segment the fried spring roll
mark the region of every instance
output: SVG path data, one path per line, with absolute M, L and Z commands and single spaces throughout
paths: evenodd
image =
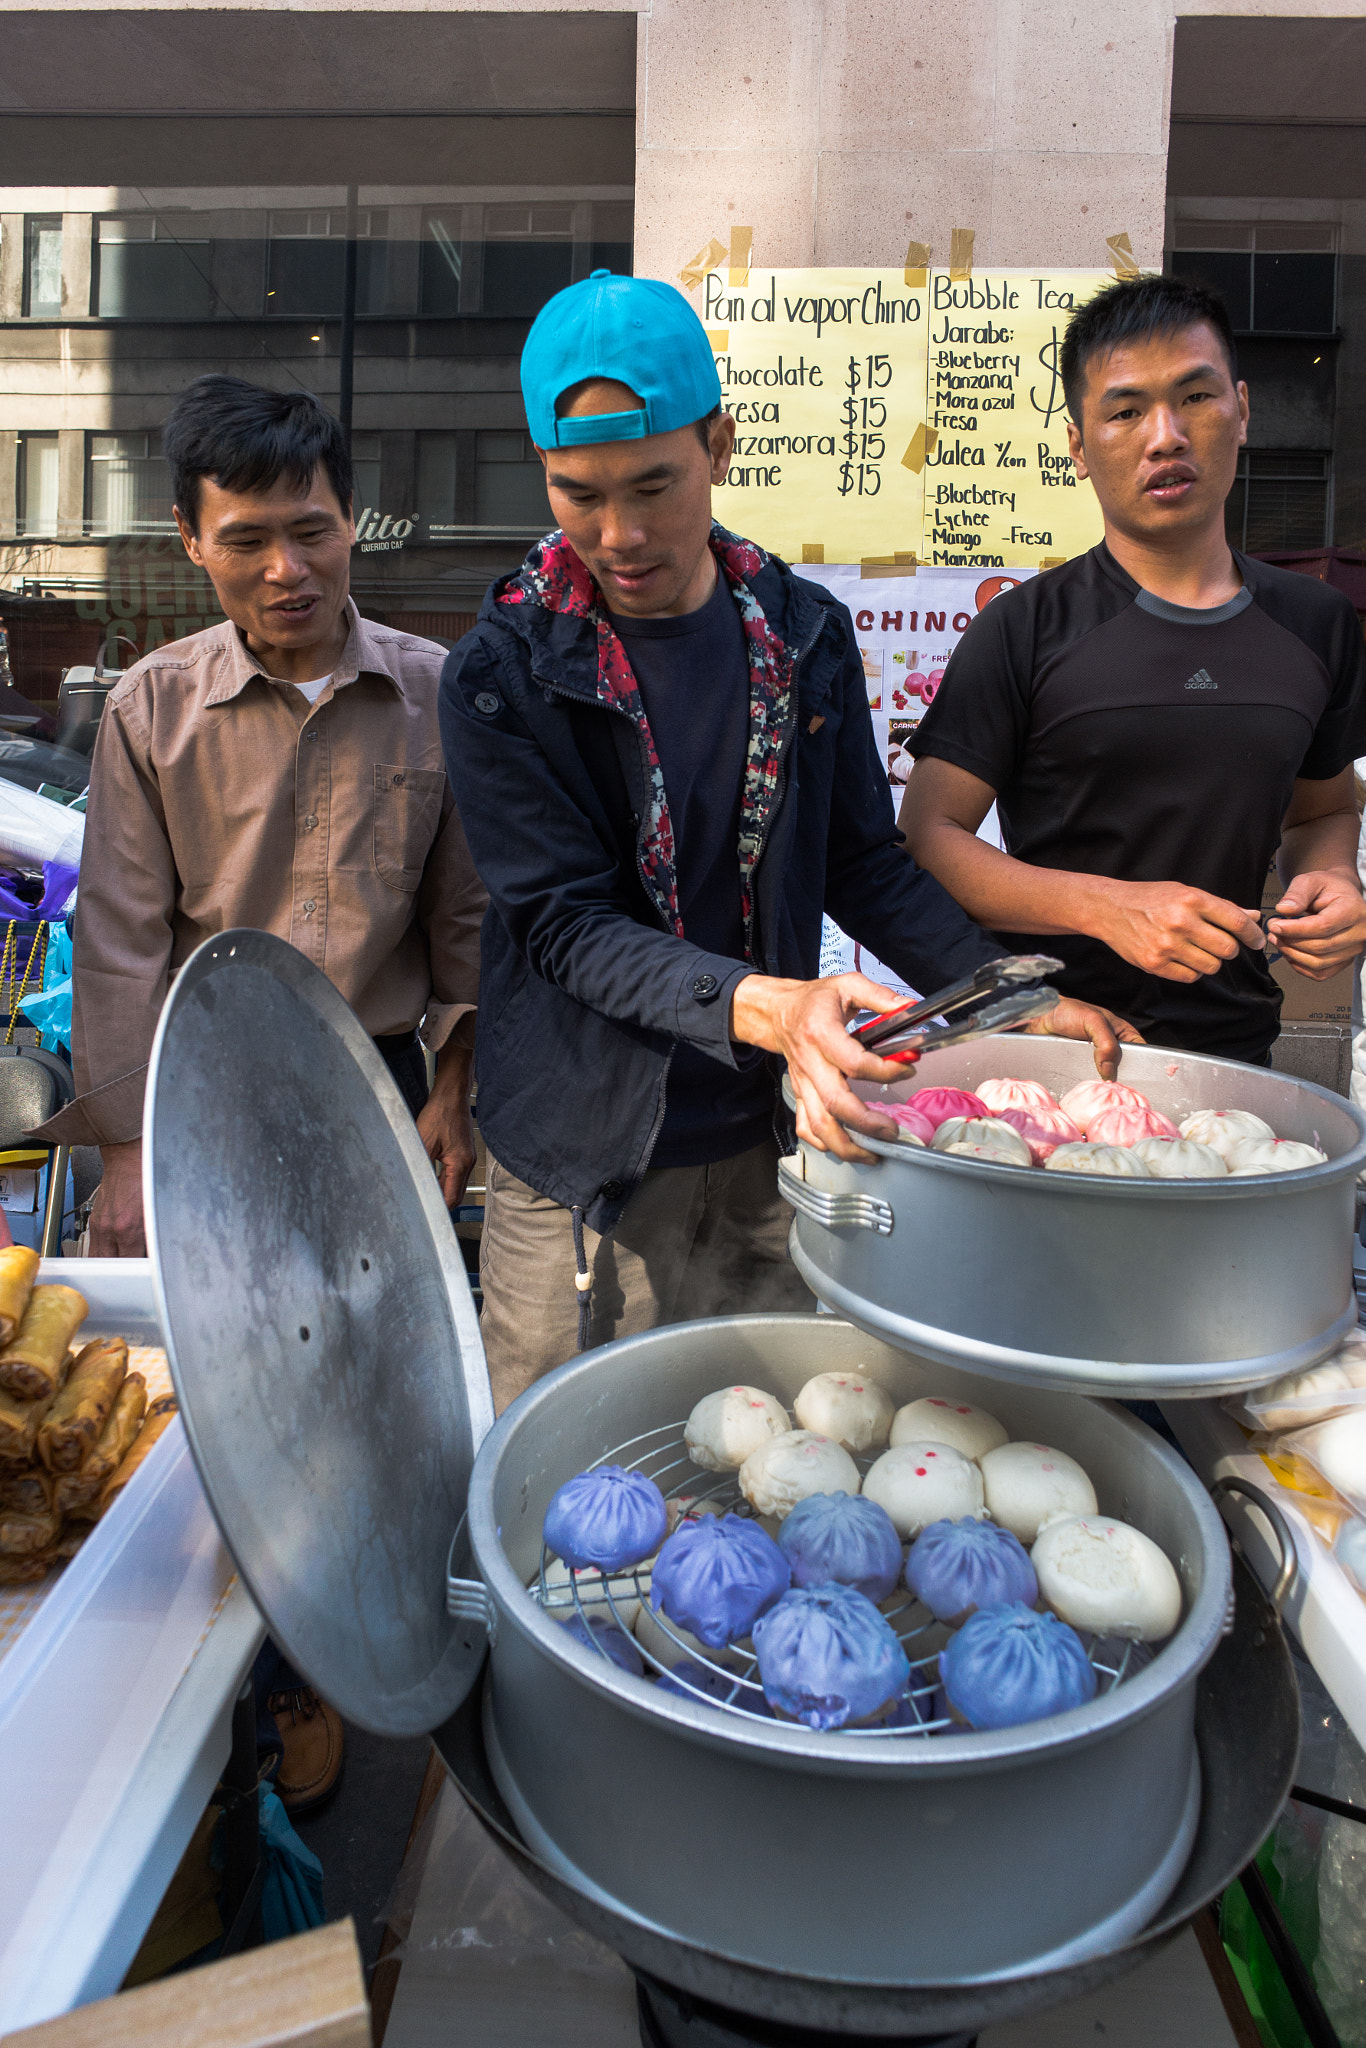
M 0 1509 L 14 1510 L 25 1514 L 46 1513 L 54 1508 L 53 1488 L 56 1483 L 47 1472 L 38 1467 L 12 1469 L 0 1468 Z
M 38 1430 L 51 1408 L 55 1395 L 35 1401 L 21 1400 L 0 1389 L 0 1461 L 7 1467 L 27 1467 L 33 1460 Z
M 49 1504 L 62 1514 L 69 1514 L 93 1502 L 106 1481 L 115 1471 L 134 1443 L 142 1426 L 146 1405 L 145 1382 L 140 1374 L 130 1372 L 121 1384 L 112 1409 L 97 1443 L 78 1472 L 55 1476 L 50 1481 L 52 1492 Z M 3 1483 L 0 1483 L 0 1502 L 4 1499 Z
M 42 1579 L 60 1559 L 51 1549 L 31 1556 L 17 1557 L 0 1554 L 0 1587 L 32 1583 Z
M 0 1250 L 0 1349 L 8 1344 L 17 1332 L 28 1304 L 40 1263 L 38 1253 L 25 1246 L 10 1246 Z
M 0 1512 L 0 1556 L 29 1556 L 46 1549 L 56 1542 L 61 1529 L 61 1517 L 52 1510 L 42 1514 L 25 1514 L 7 1510 Z
M 91 1519 L 100 1519 L 108 1511 L 175 1417 L 176 1408 L 165 1409 L 156 1403 L 161 1410 L 146 1419 L 131 1449 L 111 1477 L 106 1482 L 93 1506 L 83 1512 Z
M 102 1338 L 89 1343 L 79 1354 L 37 1433 L 38 1456 L 48 1469 L 56 1473 L 77 1473 L 98 1441 L 113 1408 L 127 1369 L 128 1345 L 119 1338 Z
M 69 1344 L 89 1311 L 84 1297 L 73 1288 L 59 1285 L 34 1286 L 16 1333 L 0 1352 L 0 1388 L 24 1399 L 38 1399 L 55 1392 L 60 1382 Z

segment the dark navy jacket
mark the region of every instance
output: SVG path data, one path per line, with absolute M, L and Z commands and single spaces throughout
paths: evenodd
M 565 1206 L 581 1206 L 592 1229 L 609 1232 L 645 1171 L 662 1121 L 671 1048 L 683 1039 L 729 1067 L 750 1055 L 727 1035 L 731 992 L 753 966 L 709 953 L 667 930 L 639 875 L 647 770 L 642 737 L 628 717 L 597 701 L 597 639 L 591 621 L 534 603 L 498 604 L 506 578 L 488 591 L 476 625 L 447 658 L 440 689 L 440 721 L 448 772 L 473 858 L 491 898 L 483 929 L 476 1060 L 479 1123 L 489 1150 L 505 1169 Z M 903 848 L 872 726 L 862 665 L 847 607 L 770 556 L 748 582 L 770 625 L 798 655 L 795 713 L 782 748 L 779 798 L 755 871 L 754 965 L 776 977 L 816 978 L 823 910 L 909 982 L 928 993 L 1003 953 Z M 775 1119 L 786 1129 L 775 1073 Z

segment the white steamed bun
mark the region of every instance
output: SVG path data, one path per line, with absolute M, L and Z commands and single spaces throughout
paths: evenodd
M 1029 1148 L 1018 1132 L 1009 1124 L 997 1118 L 968 1118 L 954 1117 L 943 1122 L 935 1132 L 932 1149 L 942 1153 L 979 1157 L 1027 1167 L 1032 1163 Z
M 1155 1178 L 1207 1178 L 1226 1177 L 1228 1169 L 1224 1159 L 1212 1146 L 1196 1140 L 1178 1138 L 1174 1140 L 1150 1137 L 1135 1144 L 1132 1149 Z
M 1033 1544 L 1043 1524 L 1058 1517 L 1095 1514 L 1099 1505 L 1090 1478 L 1075 1460 L 1058 1450 L 1035 1442 L 1010 1442 L 984 1455 L 980 1461 L 987 1510 L 993 1519 L 1011 1531 L 1027 1547 Z
M 1263 1120 L 1248 1111 L 1203 1110 L 1196 1112 L 1179 1124 L 1180 1136 L 1210 1146 L 1226 1159 L 1230 1147 L 1247 1138 L 1274 1139 L 1275 1133 Z
M 1301 1170 L 1326 1162 L 1327 1154 L 1315 1146 L 1287 1140 L 1248 1138 L 1228 1147 L 1225 1156 L 1232 1177 L 1247 1177 Z
M 1042 1598 L 1059 1618 L 1077 1630 L 1145 1642 L 1162 1641 L 1174 1631 L 1181 1616 L 1181 1587 L 1173 1566 L 1158 1546 L 1139 1530 L 1100 1514 L 1056 1519 L 1041 1531 L 1030 1553 Z
M 918 1399 L 897 1411 L 891 1426 L 890 1443 L 895 1448 L 907 1443 L 926 1441 L 948 1443 L 966 1458 L 977 1460 L 988 1451 L 1008 1442 L 1008 1431 L 996 1418 L 984 1410 L 943 1397 L 930 1396 Z
M 752 1452 L 740 1469 L 739 1481 L 742 1492 L 761 1516 L 774 1515 L 783 1520 L 799 1500 L 812 1494 L 842 1491 L 853 1496 L 860 1491 L 860 1474 L 851 1456 L 837 1442 L 805 1430 L 794 1430 L 765 1441 Z
M 1142 1158 L 1131 1148 L 1084 1142 L 1059 1146 L 1044 1163 L 1044 1170 L 1119 1177 L 1146 1178 L 1154 1177 Z
M 773 1396 L 751 1385 L 733 1385 L 704 1396 L 693 1408 L 685 1426 L 684 1437 L 690 1461 L 706 1470 L 737 1470 L 749 1455 L 763 1443 L 788 1431 L 792 1425 L 785 1409 Z
M 983 1513 L 983 1481 L 978 1466 L 944 1441 L 907 1442 L 887 1451 L 874 1463 L 863 1480 L 863 1493 L 885 1509 L 902 1539 L 913 1537 L 931 1523 L 940 1520 L 980 1519 Z
M 829 1372 L 816 1375 L 805 1384 L 794 1401 L 795 1418 L 801 1428 L 840 1444 L 846 1451 L 857 1454 L 886 1445 L 895 1407 L 883 1388 L 860 1371 L 850 1372 Z

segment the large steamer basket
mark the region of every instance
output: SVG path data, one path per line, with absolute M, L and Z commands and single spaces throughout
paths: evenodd
M 999 1379 L 1067 1391 L 1167 1398 L 1235 1392 L 1326 1357 L 1356 1323 L 1351 1257 L 1356 1177 L 1366 1163 L 1366 1116 L 1344 1098 L 1280 1073 L 1168 1049 L 1127 1047 L 1118 1074 L 1176 1123 L 1201 1108 L 1252 1110 L 1280 1136 L 1313 1143 L 1329 1154 L 1327 1163 L 1304 1171 L 1251 1178 L 1143 1181 L 1022 1169 L 861 1137 L 874 1162 L 849 1164 L 805 1144 L 780 1168 L 780 1188 L 795 1210 L 790 1251 L 802 1276 L 827 1306 L 898 1348 Z M 1041 1081 L 1058 1095 L 1096 1072 L 1089 1044 L 1012 1034 L 978 1039 L 929 1055 L 908 1079 L 884 1089 L 857 1083 L 864 1100 L 906 1100 L 921 1086 L 974 1087 L 986 1078 L 1010 1075 Z
M 1120 1409 L 1017 1387 L 986 1388 L 957 1371 L 926 1367 L 827 1317 L 747 1316 L 660 1329 L 586 1355 L 538 1384 L 503 1415 L 481 1448 L 471 1483 L 468 1527 L 476 1566 L 497 1613 L 483 1734 L 499 1788 L 526 1844 L 579 1893 L 739 1964 L 821 1978 L 934 1983 L 976 1981 L 1064 1967 L 1129 1939 L 1153 1917 L 1182 1875 L 1201 1804 L 1194 1729 L 1196 1682 L 1226 1622 L 1230 1582 L 1228 1546 L 1217 1514 L 1193 1473 L 1153 1434 Z M 1090 1705 L 1036 1724 L 990 1733 L 861 1739 L 758 1720 L 661 1693 L 573 1639 L 527 1590 L 539 1570 L 543 1513 L 557 1486 L 620 1443 L 685 1417 L 700 1396 L 730 1381 L 754 1383 L 790 1402 L 816 1371 L 866 1369 L 900 1403 L 936 1391 L 988 1404 L 1014 1436 L 1040 1439 L 1074 1455 L 1092 1475 L 1102 1508 L 1146 1530 L 1178 1565 L 1187 1606 L 1179 1631 L 1148 1666 Z

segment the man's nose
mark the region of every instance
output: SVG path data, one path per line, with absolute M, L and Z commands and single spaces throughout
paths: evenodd
M 264 573 L 269 581 L 290 585 L 299 583 L 309 572 L 302 552 L 288 541 L 280 540 L 267 551 Z
M 599 542 L 603 548 L 613 553 L 626 553 L 639 546 L 644 538 L 644 527 L 627 506 L 608 500 L 603 508 Z
M 1155 408 L 1150 418 L 1148 428 L 1148 449 L 1150 454 L 1170 453 L 1189 444 L 1182 415 L 1178 409 L 1169 405 L 1162 405 Z

